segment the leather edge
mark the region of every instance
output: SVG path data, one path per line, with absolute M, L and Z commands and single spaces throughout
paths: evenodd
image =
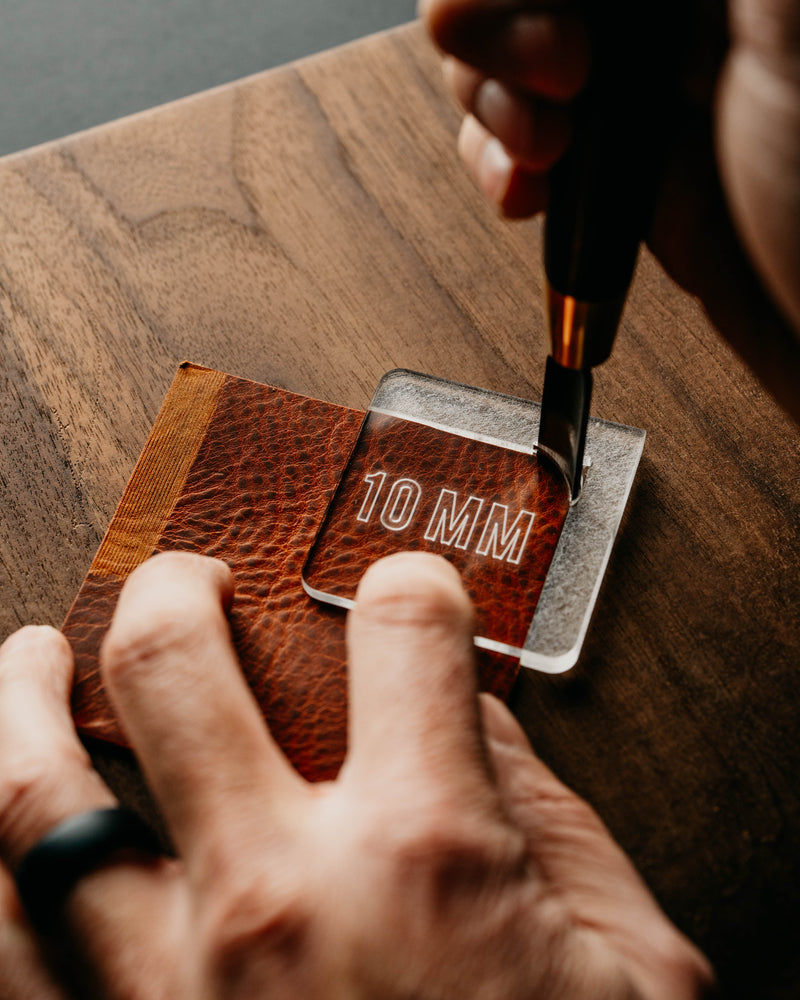
M 224 384 L 228 376 L 224 373 L 185 362 L 178 369 L 114 515 L 89 570 L 93 576 L 127 576 L 154 551 L 176 501 L 180 495 L 217 405 Z

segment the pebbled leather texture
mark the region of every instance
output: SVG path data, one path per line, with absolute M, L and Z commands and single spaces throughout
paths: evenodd
M 334 778 L 346 753 L 347 687 L 344 636 L 345 612 L 308 598 L 302 587 L 300 571 L 341 471 L 354 444 L 363 413 L 237 378 L 227 376 L 196 456 L 153 551 L 176 549 L 202 552 L 225 560 L 234 569 L 236 592 L 229 620 L 244 672 L 274 736 L 297 770 L 310 781 Z M 72 702 L 76 726 L 87 735 L 127 746 L 127 741 L 107 700 L 99 674 L 99 650 L 125 576 L 89 572 L 62 627 L 76 655 L 76 677 Z M 480 687 L 506 699 L 517 675 L 518 662 L 510 657 L 478 650 Z M 112 532 L 123 513 L 128 520 L 137 498 L 127 493 L 108 530 Z
M 394 551 L 414 549 L 436 552 L 455 564 L 476 608 L 476 634 L 518 650 L 522 648 L 571 502 L 566 479 L 546 456 L 515 451 L 380 412 L 370 411 L 304 570 L 304 579 L 313 590 L 343 600 L 352 600 L 361 576 L 371 562 Z

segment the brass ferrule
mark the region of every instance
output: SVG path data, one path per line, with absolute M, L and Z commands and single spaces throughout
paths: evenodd
M 594 367 L 607 359 L 610 354 L 624 304 L 625 296 L 606 301 L 594 302 L 581 301 L 571 296 L 563 295 L 548 285 L 547 297 L 552 353 L 555 360 L 564 367 L 577 370 Z

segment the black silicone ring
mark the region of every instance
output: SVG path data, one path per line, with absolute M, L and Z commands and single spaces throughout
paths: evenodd
M 57 927 L 67 896 L 81 878 L 108 862 L 114 853 L 133 850 L 156 856 L 162 853 L 157 837 L 135 812 L 121 807 L 114 807 L 89 811 L 69 818 L 55 826 L 24 856 L 17 869 L 15 878 L 20 899 L 32 925 L 39 933 L 48 934 Z

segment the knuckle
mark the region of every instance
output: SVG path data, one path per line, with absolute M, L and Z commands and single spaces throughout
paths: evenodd
M 417 885 L 426 889 L 434 900 L 443 901 L 466 887 L 477 889 L 491 881 L 501 880 L 525 865 L 525 847 L 523 838 L 495 818 L 482 817 L 468 818 L 450 807 L 430 810 L 424 815 L 397 826 L 388 839 L 388 849 L 393 879 L 401 886 Z
M 244 968 L 253 963 L 276 962 L 284 968 L 298 960 L 304 952 L 312 917 L 310 909 L 302 903 L 299 893 L 277 890 L 266 877 L 256 878 L 250 877 L 237 883 L 231 880 L 217 885 L 212 899 L 206 903 L 201 923 L 204 960 L 210 980 L 223 988 L 224 996 L 236 986 Z
M 176 653 L 185 653 L 196 647 L 200 641 L 200 632 L 208 629 L 208 622 L 195 602 L 188 598 L 178 605 L 166 602 L 152 608 L 146 619 L 115 619 L 101 647 L 101 662 L 104 675 L 114 680 L 132 673 L 147 673 L 166 657 Z
M 222 562 L 190 553 L 170 552 L 157 555 L 136 569 L 126 583 L 110 628 L 101 647 L 101 665 L 104 675 L 114 680 L 131 672 L 149 673 L 150 669 L 159 666 L 165 657 L 190 654 L 200 649 L 219 634 L 228 634 L 228 627 L 220 597 L 224 599 L 232 586 L 230 570 Z

